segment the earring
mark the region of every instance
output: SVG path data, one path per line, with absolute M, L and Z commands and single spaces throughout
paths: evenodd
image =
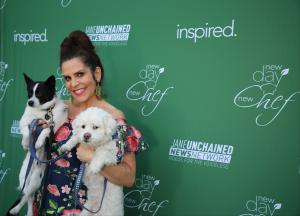
M 98 84 L 96 88 L 96 97 L 97 95 L 100 99 L 102 95 L 102 92 L 101 85 Z

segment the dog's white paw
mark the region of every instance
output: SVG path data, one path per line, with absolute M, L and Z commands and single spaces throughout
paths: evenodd
M 23 149 L 27 151 L 29 148 L 29 146 L 27 145 L 22 145 Z
M 43 146 L 45 145 L 45 141 L 40 140 L 38 139 L 35 144 L 35 148 L 38 149 L 39 149 Z
M 24 150 L 28 150 L 29 148 L 29 142 L 28 144 L 27 140 L 23 139 L 22 140 L 21 144 Z
M 18 214 L 18 210 L 15 208 L 12 209 L 8 212 L 13 215 L 17 215 Z

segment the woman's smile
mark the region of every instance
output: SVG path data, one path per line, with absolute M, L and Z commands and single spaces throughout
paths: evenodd
M 80 96 L 84 94 L 85 90 L 85 88 L 79 88 L 81 89 L 73 90 L 73 92 L 74 94 L 79 97 Z

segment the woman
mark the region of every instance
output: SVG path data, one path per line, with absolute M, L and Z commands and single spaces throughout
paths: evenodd
M 71 136 L 71 121 L 81 112 L 87 108 L 95 106 L 101 108 L 109 113 L 115 118 L 119 125 L 118 130 L 117 144 L 120 149 L 117 156 L 120 162 L 117 166 L 106 166 L 101 170 L 101 174 L 114 184 L 123 185 L 128 187 L 132 186 L 135 180 L 136 167 L 135 152 L 143 151 L 146 147 L 143 141 L 141 141 L 141 134 L 134 127 L 126 125 L 125 116 L 121 111 L 110 104 L 101 97 L 100 90 L 104 71 L 100 60 L 88 36 L 83 31 L 74 31 L 62 41 L 60 55 L 60 65 L 63 76 L 65 80 L 65 86 L 71 95 L 71 99 L 65 102 L 69 107 L 68 120 L 60 128 L 56 133 L 50 150 L 52 159 L 59 156 L 58 148 L 66 142 Z M 42 215 L 74 215 L 75 212 L 80 212 L 80 206 L 74 206 L 73 193 L 73 189 L 75 181 L 81 162 L 90 162 L 93 156 L 94 152 L 93 148 L 83 144 L 79 144 L 76 149 L 74 149 L 68 154 L 54 163 L 48 165 L 48 170 L 44 178 L 43 187 L 35 197 L 34 209 L 35 214 Z M 79 190 L 78 197 L 82 205 L 86 198 L 86 188 L 84 186 Z

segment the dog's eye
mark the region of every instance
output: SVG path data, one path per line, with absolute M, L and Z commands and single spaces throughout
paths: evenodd
M 99 127 L 94 125 L 93 128 L 94 129 L 98 129 Z
M 85 125 L 82 125 L 82 128 L 85 129 Z
M 36 97 L 41 97 L 42 94 L 40 90 L 39 92 L 38 88 L 35 93 Z

